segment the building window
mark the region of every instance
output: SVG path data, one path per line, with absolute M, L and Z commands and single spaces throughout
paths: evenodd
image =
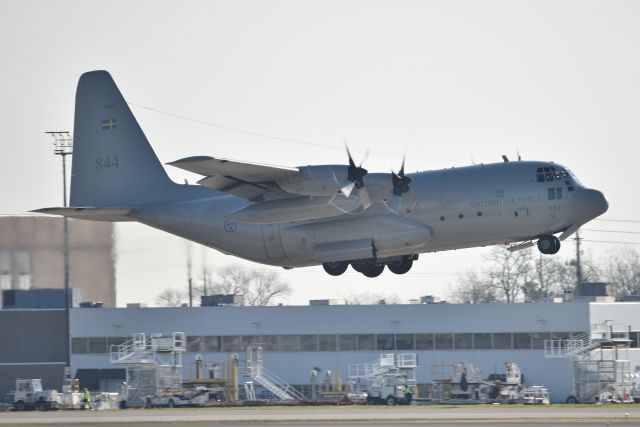
M 532 345 L 532 338 L 531 333 L 513 333 L 513 349 L 531 349 Z
M 376 349 L 379 350 L 394 350 L 394 335 L 390 334 L 378 334 L 377 337 L 377 342 Z
M 375 335 L 371 334 L 358 334 L 357 337 L 357 349 L 361 351 L 364 350 L 376 350 L 375 339 Z
M 201 336 L 187 336 L 187 341 L 186 339 L 187 345 L 186 350 L 189 352 L 193 352 L 197 353 L 202 352 L 203 337 Z
M 222 348 L 224 352 L 237 352 L 242 350 L 242 336 L 222 336 Z
M 243 350 L 247 348 L 252 345 L 257 345 L 261 344 L 261 341 L 259 336 L 254 336 L 248 335 L 250 336 L 242 336 L 242 347 L 241 347 Z
M 219 352 L 221 349 L 220 337 L 218 336 L 207 336 L 203 337 L 203 351 L 206 352 Z
M 474 349 L 492 349 L 492 333 L 473 333 L 474 345 Z
M 287 352 L 294 352 L 300 350 L 299 339 L 299 335 L 282 335 L 281 338 L 281 346 L 280 350 Z
M 356 335 L 339 335 L 339 350 L 342 351 L 351 351 L 356 350 Z
M 413 334 L 397 334 L 396 337 L 396 349 L 399 350 L 414 350 L 415 346 L 414 345 L 414 338 Z
M 328 335 L 320 335 L 318 336 L 319 340 L 319 350 L 322 351 L 336 351 L 337 349 L 337 344 L 336 335 L 330 335 L 326 334 Z
M 318 335 L 301 335 L 300 338 L 300 343 L 301 351 L 318 351 Z
M 551 339 L 550 338 L 550 334 L 545 332 L 537 332 L 532 334 L 533 348 L 534 349 L 544 349 L 545 340 Z
M 107 338 L 108 342 L 107 341 L 108 348 L 107 348 L 110 353 L 112 346 L 121 345 L 125 343 L 125 342 L 129 340 L 129 338 L 123 337 L 109 337 Z
M 72 338 L 71 343 L 71 348 L 72 354 L 85 354 L 88 352 L 87 339 L 88 338 Z
M 493 339 L 494 349 L 510 349 L 512 348 L 511 337 L 511 333 L 494 333 L 493 335 Z
M 454 343 L 455 349 L 472 349 L 472 334 L 470 333 L 456 333 L 454 336 Z
M 435 349 L 438 350 L 446 350 L 453 349 L 453 334 L 434 334 L 435 336 Z
M 103 354 L 107 353 L 107 341 L 106 337 L 92 337 L 88 339 L 88 353 L 97 354 Z
M 263 345 L 263 350 L 266 351 L 279 351 L 279 336 L 275 335 L 265 335 L 261 337 L 261 338 Z
M 415 342 L 416 350 L 433 350 L 433 334 L 415 334 Z

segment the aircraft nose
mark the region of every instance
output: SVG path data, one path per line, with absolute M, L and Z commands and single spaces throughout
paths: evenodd
M 602 192 L 592 189 L 580 189 L 576 195 L 576 199 L 579 215 L 583 217 L 585 221 L 589 221 L 605 213 L 609 207 L 608 201 Z

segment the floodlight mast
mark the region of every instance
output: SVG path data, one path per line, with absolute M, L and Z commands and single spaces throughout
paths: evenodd
M 63 240 L 64 284 L 65 314 L 65 351 L 66 357 L 65 380 L 70 379 L 70 317 L 69 312 L 70 308 L 69 299 L 70 294 L 69 289 L 69 241 L 68 220 L 66 216 L 63 219 Z M 63 206 L 67 208 L 67 186 L 66 181 L 67 177 L 66 166 L 66 156 L 73 154 L 73 139 L 69 131 L 49 131 L 44 133 L 51 135 L 53 139 L 54 154 L 61 156 L 62 160 L 63 196 Z

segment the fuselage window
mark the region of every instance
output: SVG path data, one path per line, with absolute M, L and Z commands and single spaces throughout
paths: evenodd
M 549 188 L 548 191 L 548 200 L 554 200 L 556 199 L 556 195 L 555 190 L 554 188 Z
M 442 215 L 440 218 L 441 221 L 444 221 L 445 219 L 444 215 L 443 217 Z
M 561 200 L 563 198 L 562 193 L 562 189 L 561 187 L 557 187 L 555 190 L 556 195 L 556 199 Z
M 537 173 L 536 176 L 537 182 L 545 182 L 545 177 L 544 173 Z
M 478 217 L 482 216 L 482 212 L 480 211 L 478 211 L 477 214 Z
M 462 214 L 460 214 L 458 215 L 459 219 L 461 219 L 465 216 Z

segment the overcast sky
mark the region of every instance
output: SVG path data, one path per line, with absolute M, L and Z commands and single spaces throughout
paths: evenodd
M 4 1 L 0 1 L 0 114 L 2 125 L 0 165 L 0 213 L 17 213 L 61 203 L 60 158 L 54 157 L 45 130 L 73 130 L 74 95 L 78 77 L 87 70 L 106 69 L 112 74 L 163 164 L 190 155 L 208 155 L 290 166 L 346 162 L 342 141 L 346 137 L 357 158 L 372 151 L 364 167 L 377 172 L 397 168 L 405 151 L 409 171 L 500 161 L 501 153 L 515 158 L 518 150 L 524 159 L 557 161 L 571 168 L 585 184 L 604 191 L 611 204 L 605 219 L 638 219 L 637 171 L 640 147 L 640 1 L 228 1 L 176 2 L 140 1 Z M 447 287 L 466 271 L 481 268 L 486 249 L 474 249 L 423 255 L 410 273 L 400 277 L 387 272 L 373 281 L 351 271 L 337 279 L 324 274 L 321 266 L 280 272 L 295 290 L 288 303 L 305 304 L 309 298 L 338 298 L 360 293 L 395 294 L 404 299 L 430 294 L 447 296 Z M 135 301 L 150 303 L 163 288 L 180 288 L 185 282 L 185 241 L 135 223 L 117 226 L 117 256 L 118 304 Z M 258 266 L 194 245 L 192 250 L 198 271 L 203 258 L 212 270 L 231 263 Z M 151 111 L 142 106 L 214 124 L 300 141 L 292 142 L 240 133 Z M 583 232 L 587 239 L 633 241 L 633 235 Z M 632 223 L 594 222 L 590 229 L 634 230 Z M 586 242 L 585 249 L 596 257 L 603 256 L 613 245 Z M 168 166 L 167 171 L 176 182 L 198 177 Z M 570 241 L 558 255 L 568 259 L 573 255 Z

